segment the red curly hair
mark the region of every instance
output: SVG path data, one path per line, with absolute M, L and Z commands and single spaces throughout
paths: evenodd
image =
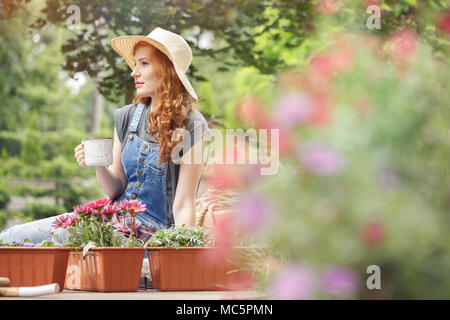
M 156 63 L 159 76 L 159 85 L 156 89 L 156 93 L 159 98 L 159 104 L 152 110 L 148 113 L 149 126 L 148 131 L 155 139 L 159 141 L 160 149 L 160 154 L 157 166 L 160 167 L 160 164 L 165 163 L 166 159 L 170 157 L 172 149 L 179 143 L 183 141 L 183 135 L 176 141 L 172 141 L 172 135 L 175 130 L 180 129 L 185 129 L 184 121 L 187 117 L 189 111 L 198 101 L 191 96 L 180 81 L 172 63 L 166 55 L 150 44 L 146 42 L 141 41 L 136 43 L 133 49 L 133 56 L 139 47 L 148 46 L 152 49 L 152 57 Z M 134 104 L 141 103 L 148 104 L 152 97 L 136 97 L 132 100 Z

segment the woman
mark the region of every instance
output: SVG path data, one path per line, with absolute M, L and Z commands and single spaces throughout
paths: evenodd
M 195 199 L 205 163 L 203 155 L 203 142 L 201 138 L 210 133 L 207 122 L 196 108 L 197 96 L 185 74 L 192 60 L 191 48 L 181 36 L 161 28 L 156 28 L 147 36 L 124 36 L 113 39 L 112 46 L 126 61 L 132 70 L 131 76 L 135 79 L 136 97 L 133 103 L 116 110 L 114 120 L 113 164 L 108 167 L 96 167 L 96 174 L 100 185 L 110 199 L 115 201 L 137 199 L 147 206 L 146 212 L 140 213 L 137 217 L 139 229 L 137 236 L 145 242 L 156 229 L 169 227 L 171 225 L 195 225 Z M 27 238 L 36 243 L 48 237 L 48 232 L 52 231 L 51 224 L 56 217 L 52 217 L 11 227 L 0 234 L 0 239 L 5 242 L 22 241 Z M 74 156 L 80 166 L 85 167 L 84 156 L 84 147 L 82 143 L 74 149 Z M 113 224 L 117 230 L 126 233 L 127 228 L 126 220 Z M 193 154 L 199 150 L 201 154 L 200 162 L 193 161 Z M 69 234 L 59 227 L 58 235 L 63 238 Z M 184 135 L 176 140 L 171 139 L 181 132 L 176 129 L 183 129 Z M 178 164 L 174 162 L 178 158 L 180 148 L 182 157 Z

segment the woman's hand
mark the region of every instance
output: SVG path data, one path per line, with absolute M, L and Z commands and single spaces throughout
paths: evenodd
M 87 167 L 85 163 L 84 145 L 85 144 L 81 143 L 74 149 L 74 156 L 76 159 L 78 163 L 81 167 Z

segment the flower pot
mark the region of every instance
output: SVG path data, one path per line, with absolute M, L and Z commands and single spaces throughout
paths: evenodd
M 10 286 L 18 287 L 23 286 L 33 286 L 44 285 L 54 283 L 58 283 L 61 291 L 63 290 L 70 248 L 38 247 L 0 247 L 0 277 L 6 277 L 10 279 Z
M 82 249 L 72 250 L 69 255 L 66 278 L 64 288 L 68 289 L 77 290 L 111 292 L 138 291 L 141 270 L 145 251 L 145 248 L 129 248 L 107 247 L 93 247 L 89 251 L 83 260 Z
M 232 265 L 223 261 L 214 261 L 211 259 L 219 248 L 205 247 L 179 247 L 178 249 L 166 247 L 154 247 L 147 248 L 153 288 L 165 291 L 180 290 L 222 290 L 227 289 L 229 281 L 229 272 L 233 269 Z

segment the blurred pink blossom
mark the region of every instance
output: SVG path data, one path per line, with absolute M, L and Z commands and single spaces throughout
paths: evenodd
M 438 19 L 437 24 L 440 29 L 447 34 L 449 34 L 450 36 L 450 12 L 444 12 L 446 13 L 441 13 L 438 17 Z
M 380 0 L 362 0 L 365 6 L 367 7 L 373 5 L 380 5 Z
M 280 129 L 279 134 L 279 151 L 281 155 L 287 155 L 291 154 L 294 149 L 295 141 L 295 137 L 293 133 L 289 130 L 284 129 Z
M 339 298 L 347 298 L 353 296 L 356 292 L 358 288 L 359 282 L 359 277 L 352 269 L 343 267 L 332 267 L 327 269 L 322 273 L 321 278 L 322 289 L 324 293 L 332 297 Z
M 324 77 L 327 77 L 332 76 L 331 75 L 334 70 L 334 63 L 330 56 L 327 54 L 323 53 L 315 56 L 310 60 L 310 63 L 316 73 Z
M 245 184 L 246 177 L 243 173 L 242 165 L 230 164 L 213 164 L 209 170 L 211 171 L 210 175 L 205 179 L 209 186 L 222 190 L 237 189 Z
M 390 190 L 394 188 L 398 185 L 399 181 L 399 179 L 398 175 L 393 169 L 386 167 L 379 171 L 376 177 L 377 181 L 376 181 L 379 187 L 386 190 Z
M 282 300 L 288 300 L 311 299 L 315 293 L 317 286 L 316 276 L 310 269 L 305 266 L 297 264 L 291 264 L 276 274 L 269 286 L 267 294 L 269 299 Z
M 246 126 L 256 128 L 265 128 L 269 120 L 267 113 L 266 108 L 262 100 L 258 97 L 254 96 L 250 96 L 243 99 L 238 105 L 236 109 L 236 116 L 239 121 L 243 122 Z
M 247 192 L 240 196 L 236 204 L 234 209 L 238 217 L 237 222 L 243 230 L 251 232 L 252 231 L 257 230 L 271 224 L 276 216 L 276 211 L 274 204 L 269 201 L 266 197 L 248 192 Z
M 407 29 L 403 29 L 395 32 L 389 39 L 389 40 L 392 45 L 392 49 L 391 53 L 394 58 L 401 59 L 406 58 L 410 58 L 415 51 L 417 38 L 416 34 L 412 31 Z
M 344 5 L 342 0 L 319 0 L 319 2 L 317 2 L 316 7 L 317 11 L 325 15 L 332 15 L 337 13 L 342 9 L 343 5 Z
M 298 124 L 306 123 L 311 120 L 314 114 L 314 104 L 312 99 L 308 95 L 301 93 L 292 92 L 281 96 L 277 104 L 277 107 L 274 113 L 275 121 L 275 125 L 280 127 L 288 129 Z
M 346 40 L 342 39 L 339 36 L 337 39 L 337 46 L 330 53 L 330 58 L 332 61 L 333 70 L 337 72 L 349 72 L 353 66 L 354 56 L 353 52 Z
M 320 175 L 331 175 L 336 173 L 340 171 L 344 166 L 344 160 L 343 156 L 339 151 L 332 147 L 324 145 L 316 144 L 309 144 L 303 146 L 300 150 L 300 160 L 303 166 L 309 171 L 315 174 Z

